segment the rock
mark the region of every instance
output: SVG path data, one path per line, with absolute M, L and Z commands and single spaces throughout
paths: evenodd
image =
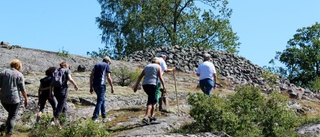
M 86 71 L 86 67 L 83 65 L 79 65 L 77 68 L 77 72 L 85 72 Z

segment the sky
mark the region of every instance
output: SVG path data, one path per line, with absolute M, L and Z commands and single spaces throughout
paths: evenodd
M 70 54 L 86 56 L 86 52 L 97 51 L 105 46 L 101 41 L 101 31 L 95 21 L 95 17 L 99 17 L 101 11 L 99 3 L 95 0 L 56 0 L 52 1 L 34 0 L 23 1 L 11 0 L 1 0 L 0 5 L 2 5 L 0 9 L 0 41 L 8 42 L 12 45 L 18 45 L 23 47 L 39 49 L 57 52 L 62 51 L 66 51 Z M 285 50 L 288 40 L 292 38 L 297 29 L 311 26 L 320 21 L 320 0 L 307 0 L 303 1 L 293 0 L 270 0 L 266 1 L 258 0 L 229 0 L 228 8 L 232 8 L 233 12 L 230 20 L 233 31 L 236 32 L 241 43 L 238 55 L 250 60 L 254 64 L 261 66 L 271 66 L 267 63 L 276 56 L 276 51 L 281 51 Z M 281 66 L 281 63 L 276 62 L 276 66 Z

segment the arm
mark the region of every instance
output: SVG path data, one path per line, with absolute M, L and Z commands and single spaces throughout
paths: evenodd
M 214 82 L 214 88 L 213 86 L 214 90 L 216 88 L 217 78 L 216 73 L 213 74 Z
M 166 92 L 166 88 L 165 85 L 162 75 L 161 71 L 162 72 L 160 65 L 158 68 L 157 74 L 158 72 L 158 76 L 161 82 L 163 87 L 163 91 Z
M 133 91 L 136 92 L 139 84 L 141 80 L 144 75 L 144 69 L 139 76 L 137 81 L 133 87 Z
M 164 72 L 168 73 L 166 72 L 172 72 L 176 70 L 174 66 L 173 68 L 169 69 L 166 69 Z
M 24 98 L 24 106 L 27 107 L 28 101 L 27 94 L 25 90 L 22 90 L 21 92 Z
M 114 93 L 114 89 L 111 76 L 111 73 L 107 73 L 107 78 L 108 82 L 111 87 L 111 93 Z
M 39 104 L 40 96 L 42 88 L 42 85 L 41 82 L 38 90 L 38 106 Z
M 92 95 L 93 91 L 93 70 L 90 75 L 90 82 L 89 80 L 90 87 L 90 91 L 89 91 Z
M 77 84 L 76 84 L 71 76 L 71 74 L 68 74 L 68 80 L 74 85 L 74 89 L 77 91 L 78 91 L 78 87 Z

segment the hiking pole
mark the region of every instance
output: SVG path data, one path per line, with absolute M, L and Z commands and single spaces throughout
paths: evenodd
M 177 103 L 176 101 L 177 105 L 177 115 L 179 115 L 179 101 L 178 96 L 177 87 L 176 78 L 175 71 L 173 71 L 174 81 L 175 89 L 176 95 L 176 99 Z

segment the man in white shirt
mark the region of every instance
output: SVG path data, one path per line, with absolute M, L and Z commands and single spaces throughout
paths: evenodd
M 160 64 L 162 71 L 162 75 L 164 72 L 168 73 L 166 72 L 171 72 L 175 71 L 175 67 L 174 67 L 170 69 L 168 69 L 165 61 L 167 59 L 168 55 L 167 53 L 163 52 L 161 52 L 158 56 L 157 58 L 160 63 Z M 158 106 L 159 100 L 161 96 L 161 92 L 160 90 L 161 88 L 161 84 L 159 79 L 158 81 L 156 93 L 157 103 L 158 107 L 159 105 Z M 159 109 L 161 111 L 162 111 L 160 107 Z
M 204 57 L 204 62 L 203 62 L 198 66 L 196 74 L 199 76 L 199 85 L 201 89 L 203 92 L 204 93 L 210 96 L 210 94 L 213 87 L 215 90 L 216 84 L 216 72 L 215 67 L 211 61 L 210 63 L 211 55 L 206 53 L 203 57 Z

